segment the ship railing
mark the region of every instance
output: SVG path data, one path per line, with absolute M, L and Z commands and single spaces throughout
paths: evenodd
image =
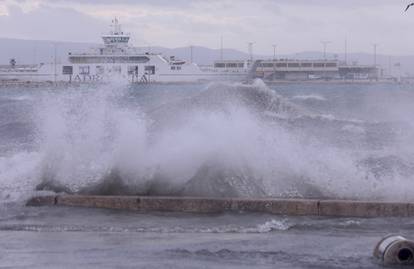
M 38 65 L 17 65 L 13 67 L 9 65 L 0 65 L 0 72 L 34 72 L 38 71 Z

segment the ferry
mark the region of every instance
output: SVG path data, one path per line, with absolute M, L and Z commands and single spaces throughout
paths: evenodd
M 130 34 L 123 31 L 118 19 L 113 19 L 110 33 L 102 35 L 103 45 L 93 48 L 86 52 L 79 53 L 69 52 L 66 60 L 61 63 L 57 63 L 55 58 L 54 62 L 31 65 L 19 65 L 12 59 L 9 65 L 0 65 L 0 81 L 10 81 L 39 82 L 43 81 L 56 82 L 84 83 L 91 82 L 107 82 L 115 80 L 123 80 L 132 83 L 148 83 L 157 82 L 161 83 L 180 82 L 192 82 L 222 80 L 246 80 L 251 72 L 253 66 L 252 61 L 247 60 L 225 61 L 217 61 L 211 66 L 200 66 L 194 63 L 178 59 L 174 56 L 166 57 L 159 53 L 143 52 L 138 48 L 129 45 Z

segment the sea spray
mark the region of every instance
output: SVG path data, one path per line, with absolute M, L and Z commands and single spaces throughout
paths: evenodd
M 34 107 L 34 123 L 37 127 L 36 150 L 27 154 L 27 169 L 19 168 L 26 177 L 12 171 L 1 174 L 2 178 L 10 176 L 17 186 L 25 185 L 31 188 L 48 189 L 73 193 L 212 196 L 334 198 L 379 199 L 386 200 L 411 199 L 406 187 L 411 184 L 408 171 L 412 165 L 400 156 L 382 171 L 373 170 L 377 162 L 364 162 L 368 158 L 376 159 L 389 153 L 383 145 L 394 144 L 386 136 L 396 136 L 387 125 L 345 119 L 334 116 L 327 118 L 302 106 L 293 104 L 257 80 L 253 85 L 221 83 L 210 83 L 201 90 L 178 95 L 168 93 L 157 104 L 157 85 L 143 88 L 115 84 L 42 91 Z M 151 105 L 146 106 L 141 93 L 135 91 L 145 90 L 152 96 Z M 350 132 L 349 124 L 365 132 Z M 11 157 L 3 161 L 4 166 L 11 161 Z M 407 165 L 400 166 L 401 161 Z
M 297 155 L 302 150 L 293 135 L 277 125 L 270 125 L 261 119 L 261 113 L 271 110 L 275 113 L 291 113 L 297 115 L 297 109 L 286 102 L 263 85 L 257 83 L 251 86 L 237 84 L 231 85 L 222 83 L 209 85 L 207 89 L 196 96 L 174 103 L 170 103 L 154 111 L 144 114 L 138 106 L 134 111 L 117 105 L 117 97 L 110 88 L 81 91 L 62 95 L 52 100 L 46 99 L 49 106 L 40 106 L 47 109 L 41 111 L 41 133 L 44 155 L 42 163 L 42 188 L 47 187 L 73 193 L 82 192 L 99 193 L 102 189 L 102 181 L 107 185 L 114 186 L 112 181 L 116 181 L 129 194 L 160 194 L 219 196 L 278 196 L 293 189 L 301 196 L 320 196 L 324 193 L 316 187 L 311 188 L 303 174 L 310 174 L 301 170 L 304 166 Z M 208 169 L 217 170 L 214 178 L 208 178 Z

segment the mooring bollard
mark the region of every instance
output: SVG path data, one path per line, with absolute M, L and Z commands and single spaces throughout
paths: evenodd
M 390 235 L 383 238 L 376 246 L 374 250 L 374 256 L 380 260 L 383 264 L 388 265 L 414 265 L 414 241 L 411 241 L 401 236 L 397 235 Z

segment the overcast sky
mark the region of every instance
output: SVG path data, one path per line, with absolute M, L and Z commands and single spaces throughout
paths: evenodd
M 379 43 L 378 52 L 382 54 L 414 54 L 414 7 L 406 13 L 402 12 L 409 1 L 399 0 L 170 0 L 0 0 L 0 37 L 85 42 L 100 42 L 100 33 L 107 31 L 113 16 L 119 17 L 125 31 L 130 32 L 135 46 L 162 46 L 171 48 L 191 45 L 198 45 L 214 48 L 220 47 L 220 36 L 223 36 L 224 47 L 233 48 L 246 51 L 248 42 L 254 42 L 254 53 L 273 54 L 272 44 L 278 44 L 278 52 L 285 54 L 311 50 L 322 50 L 321 40 L 332 41 L 328 46 L 328 52 L 343 53 L 346 38 L 351 52 L 373 52 L 372 43 Z

